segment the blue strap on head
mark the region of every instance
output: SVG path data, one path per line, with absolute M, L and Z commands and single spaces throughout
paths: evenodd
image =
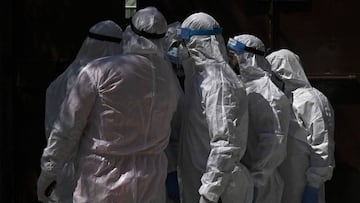
M 228 47 L 234 51 L 238 52 L 239 53 L 243 53 L 245 50 L 246 45 L 238 41 L 233 38 L 229 38 L 227 45 Z
M 190 39 L 192 36 L 197 35 L 214 35 L 221 34 L 222 32 L 222 28 L 216 28 L 209 30 L 195 30 L 187 28 L 177 28 L 177 38 L 182 39 Z
M 249 47 L 244 44 L 243 43 L 238 41 L 233 38 L 229 38 L 227 45 L 230 49 L 238 53 L 242 53 L 246 51 L 247 52 L 263 56 L 265 55 L 265 52 L 252 47 Z

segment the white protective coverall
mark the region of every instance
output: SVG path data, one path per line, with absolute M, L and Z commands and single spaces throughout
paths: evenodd
M 166 20 L 162 14 L 154 7 L 148 7 L 138 11 L 132 18 L 132 22 L 133 26 L 128 26 L 124 32 L 122 44 L 122 49 L 124 53 L 135 53 L 147 57 L 157 67 L 162 67 L 170 71 L 168 76 L 176 86 L 176 90 L 174 92 L 178 100 L 178 105 L 171 121 L 171 134 L 168 146 L 165 150 L 166 155 L 168 159 L 168 167 L 162 168 L 162 172 L 166 172 L 166 168 L 168 173 L 176 172 L 178 159 L 179 136 L 181 125 L 181 121 L 183 97 L 183 92 L 175 73 L 174 73 L 170 63 L 167 59 L 164 49 L 165 40 L 165 36 L 168 28 Z M 171 200 L 167 199 L 168 203 Z
M 308 185 L 319 189 L 319 203 L 325 203 L 324 182 L 331 179 L 335 165 L 334 154 L 334 142 L 333 138 L 334 128 L 334 114 L 331 105 L 326 97 L 319 91 L 311 86 L 307 78 L 301 65 L 299 57 L 295 54 L 288 50 L 283 49 L 272 53 L 266 57 L 271 64 L 273 72 L 277 74 L 284 82 L 286 95 L 292 99 L 292 109 L 294 114 L 290 121 L 288 143 L 288 151 L 287 156 L 280 168 L 280 173 L 284 180 L 283 203 L 301 203 L 303 190 Z
M 42 161 L 42 173 L 41 178 L 46 181 L 54 176 L 62 166 L 67 156 L 79 145 L 78 161 L 78 180 L 74 195 L 74 203 L 91 202 L 154 203 L 165 203 L 165 182 L 167 166 L 167 160 L 164 152 L 169 140 L 171 120 L 177 105 L 177 87 L 171 71 L 167 66 L 158 66 L 158 60 L 154 62 L 143 56 L 124 55 L 126 56 L 109 57 L 94 61 L 86 66 L 80 73 L 76 81 L 64 102 L 60 115 L 61 120 L 57 125 L 57 130 L 50 135 L 48 145 L 43 154 Z M 147 28 L 152 30 L 154 26 L 159 26 L 155 20 L 154 13 L 141 14 L 146 15 L 151 23 L 147 22 Z M 156 45 L 143 40 L 139 40 L 149 53 L 156 53 Z M 166 32 L 166 23 L 160 23 Z M 133 19 L 135 25 L 136 19 L 136 13 Z M 124 44 L 129 44 L 128 40 L 124 43 L 125 37 L 123 39 Z
M 60 109 L 61 104 L 66 95 L 71 88 L 78 74 L 85 65 L 89 62 L 95 59 L 106 56 L 117 55 L 121 54 L 121 50 L 120 41 L 122 37 L 122 29 L 114 22 L 110 20 L 106 20 L 98 23 L 94 25 L 89 29 L 89 33 L 93 33 L 99 35 L 113 37 L 119 39 L 119 42 L 116 42 L 96 39 L 89 36 L 85 39 L 75 59 L 66 70 L 51 83 L 47 89 L 46 94 L 45 117 L 45 126 L 46 138 L 48 138 L 53 127 L 55 120 L 57 120 Z
M 63 101 L 73 85 L 78 74 L 85 65 L 94 59 L 99 58 L 104 56 L 117 55 L 121 53 L 121 48 L 120 43 L 122 36 L 122 29 L 117 24 L 110 20 L 105 20 L 93 25 L 89 30 L 89 35 L 84 41 L 75 59 L 66 70 L 51 83 L 47 89 L 46 93 L 45 116 L 45 129 L 46 139 L 48 139 L 52 131 L 56 129 L 56 124 L 59 119 L 59 115 Z M 72 194 L 76 186 L 74 159 L 76 154 L 75 150 L 74 153 L 70 155 L 71 158 L 65 164 L 62 170 L 57 175 L 56 186 L 51 199 L 55 199 L 59 202 L 72 202 Z M 100 38 L 93 36 L 94 35 L 100 35 Z M 105 37 L 110 37 L 115 39 L 108 39 Z
M 180 198 L 179 195 L 179 188 L 177 175 L 177 167 L 179 143 L 179 134 L 181 130 L 181 118 L 183 110 L 183 104 L 184 96 L 183 89 L 181 89 L 181 95 L 180 99 L 178 103 L 178 108 L 174 118 L 175 118 L 172 123 L 172 131 L 170 139 L 169 145 L 165 151 L 169 160 L 168 171 L 169 175 L 166 182 L 168 191 L 167 190 L 168 195 L 167 202 L 168 203 L 178 202 Z M 164 52 L 167 53 L 172 47 L 176 47 L 178 41 L 176 38 L 177 28 L 181 26 L 180 22 L 177 21 L 167 25 L 167 31 L 164 40 Z M 169 58 L 169 54 L 166 53 L 167 59 L 170 63 L 179 83 L 180 88 L 183 83 L 184 79 L 184 73 L 182 68 L 179 63 L 178 57 L 171 59 Z
M 248 119 L 246 89 L 228 64 L 225 44 L 221 34 L 216 35 L 209 35 L 193 36 L 186 41 L 181 56 L 185 74 L 185 104 L 184 117 L 181 136 L 181 144 L 179 156 L 180 178 L 180 190 L 183 203 L 195 203 L 204 198 L 212 202 L 217 202 L 221 197 L 222 203 L 232 203 L 237 202 L 250 203 L 253 195 L 253 185 L 250 174 L 246 168 L 240 162 L 246 150 Z M 183 22 L 181 27 L 196 30 L 209 30 L 220 27 L 217 21 L 206 13 L 196 13 L 191 15 Z
M 271 66 L 264 56 L 259 55 L 245 51 L 245 52 L 235 54 L 238 61 L 240 76 L 241 80 L 245 83 L 249 103 L 249 118 L 248 141 L 246 153 L 242 161 L 248 168 L 254 180 L 255 192 L 255 198 L 254 202 L 261 203 L 280 203 L 283 189 L 283 181 L 278 172 L 278 166 L 282 163 L 286 156 L 286 144 L 290 115 L 290 102 L 285 95 L 271 80 Z M 233 38 L 249 47 L 254 48 L 258 50 L 265 51 L 265 47 L 262 41 L 253 35 L 242 34 Z

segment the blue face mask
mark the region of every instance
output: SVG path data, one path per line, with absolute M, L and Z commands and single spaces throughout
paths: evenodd
M 245 52 L 247 52 L 263 56 L 265 55 L 265 52 L 252 47 L 249 47 L 244 44 L 243 43 L 238 41 L 233 38 L 229 38 L 227 45 L 228 48 L 236 52 L 237 53 L 241 54 Z
M 173 68 L 175 72 L 178 77 L 184 77 L 184 72 L 179 55 L 179 48 L 177 47 L 172 47 L 168 50 L 167 55 L 167 56 L 172 65 Z
M 216 28 L 209 30 L 195 30 L 187 28 L 177 28 L 177 38 L 179 39 L 183 39 L 187 40 L 191 38 L 192 36 L 199 35 L 217 35 L 222 33 L 222 28 Z
M 172 47 L 168 50 L 167 55 L 171 63 L 176 64 L 180 64 L 180 62 L 178 54 L 178 48 L 176 47 Z

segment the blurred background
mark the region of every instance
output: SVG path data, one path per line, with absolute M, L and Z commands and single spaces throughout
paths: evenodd
M 124 29 L 133 13 L 137 10 L 149 6 L 156 6 L 167 19 L 169 24 L 176 21 L 182 21 L 190 14 L 201 11 L 209 13 L 224 27 L 224 40 L 235 35 L 247 33 L 255 35 L 262 39 L 266 46 L 272 50 L 287 48 L 298 54 L 302 60 L 305 71 L 311 83 L 328 97 L 335 110 L 336 167 L 331 181 L 326 182 L 326 197 L 328 203 L 342 202 L 353 203 L 360 203 L 360 131 L 356 128 L 360 126 L 360 62 L 358 54 L 360 45 L 359 15 L 360 1 L 354 0 L 227 0 L 220 1 L 212 0 L 129 0 L 125 1 L 104 0 L 100 1 L 90 0 L 51 0 L 3 0 L 0 9 L 0 149 L 0 202 L 17 203 L 29 203 L 36 202 L 36 183 L 40 170 L 40 156 L 45 145 L 44 122 L 45 91 L 51 81 L 64 71 L 74 58 L 90 27 L 101 20 L 110 19 L 116 22 Z

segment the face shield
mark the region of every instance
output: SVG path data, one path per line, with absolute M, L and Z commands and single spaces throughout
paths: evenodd
M 265 52 L 252 47 L 249 47 L 247 46 L 243 43 L 233 38 L 229 38 L 228 42 L 227 44 L 228 48 L 232 50 L 238 54 L 243 54 L 241 53 L 247 52 L 262 56 L 265 56 Z
M 227 45 L 229 54 L 230 56 L 230 64 L 235 72 L 236 72 L 239 76 L 241 72 L 240 68 L 243 67 L 252 67 L 254 63 L 255 65 L 256 63 L 252 60 L 256 60 L 255 59 L 254 55 L 258 55 L 262 57 L 265 55 L 265 52 L 256 48 L 250 47 L 245 44 L 242 42 L 234 38 L 229 38 Z
M 176 70 L 182 72 L 181 74 L 183 73 L 182 62 L 188 58 L 190 54 L 186 48 L 186 41 L 190 39 L 192 36 L 207 35 L 217 35 L 222 33 L 222 28 L 216 28 L 209 30 L 195 30 L 187 28 L 177 28 L 176 30 L 176 34 L 175 41 L 170 46 L 167 52 L 167 54 L 168 58 L 173 65 L 177 67 Z
M 186 46 L 186 42 L 188 42 L 192 36 L 202 36 L 217 35 L 222 34 L 222 28 L 206 29 L 198 29 L 198 30 L 187 28 L 177 28 L 176 33 L 176 39 L 177 41 L 173 44 L 177 44 L 177 48 L 172 48 L 172 53 L 170 53 L 173 57 L 174 59 L 174 55 L 177 58 L 176 61 L 181 62 L 183 58 L 184 59 L 188 58 L 190 56 L 190 52 L 188 51 Z

